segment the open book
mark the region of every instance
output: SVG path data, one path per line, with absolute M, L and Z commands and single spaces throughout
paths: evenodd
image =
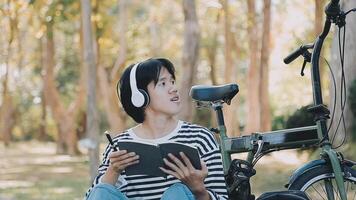
M 184 162 L 178 152 L 183 152 L 189 159 L 193 166 L 197 169 L 201 169 L 200 158 L 197 148 L 184 144 L 175 142 L 171 142 L 156 144 L 148 143 L 139 141 L 129 140 L 121 140 L 116 143 L 120 150 L 126 150 L 129 152 L 134 152 L 140 156 L 138 164 L 131 165 L 125 169 L 127 175 L 147 175 L 159 177 L 165 177 L 168 175 L 159 169 L 159 167 L 169 168 L 164 164 L 163 158 L 167 158 L 169 160 L 168 154 L 170 153 L 181 160 L 184 164 Z

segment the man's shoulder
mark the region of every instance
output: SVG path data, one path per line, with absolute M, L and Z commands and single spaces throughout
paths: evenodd
M 185 121 L 183 121 L 183 123 L 181 127 L 182 130 L 188 130 L 199 133 L 208 134 L 212 134 L 210 130 L 207 128 L 201 125 Z
M 112 135 L 114 136 L 113 139 L 113 140 L 132 139 L 132 137 L 129 132 L 129 130 L 125 130 L 125 131 L 113 133 Z
M 201 125 L 193 123 L 187 122 L 183 122 L 183 124 L 181 127 L 180 134 L 178 134 L 182 137 L 186 137 L 198 142 L 198 144 L 203 145 L 206 152 L 210 151 L 211 149 L 215 149 L 218 147 L 216 139 L 214 134 L 207 128 Z M 210 146 L 210 150 L 205 148 L 209 148 Z

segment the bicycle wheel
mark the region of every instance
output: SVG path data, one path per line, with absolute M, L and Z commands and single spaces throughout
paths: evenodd
M 331 168 L 327 166 L 319 166 L 307 172 L 299 177 L 290 185 L 289 190 L 299 190 L 304 191 L 311 200 L 328 200 L 328 197 L 326 187 L 329 187 L 333 192 L 334 199 L 340 199 L 339 193 L 337 191 L 337 187 L 334 175 Z M 349 170 L 350 173 L 344 174 L 344 183 L 348 200 L 356 200 L 356 170 L 350 169 Z

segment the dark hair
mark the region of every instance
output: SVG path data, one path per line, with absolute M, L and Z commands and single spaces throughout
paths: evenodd
M 174 66 L 168 59 L 160 58 L 151 58 L 140 63 L 136 70 L 136 76 L 137 88 L 144 90 L 148 95 L 147 85 L 153 81 L 156 86 L 159 78 L 160 72 L 162 67 L 166 68 L 175 80 L 175 70 Z M 130 85 L 130 73 L 132 68 L 135 64 L 131 64 L 130 66 L 126 68 L 121 77 L 118 83 L 119 91 L 118 89 L 119 94 L 118 95 L 122 105 L 126 113 L 131 117 L 138 123 L 142 123 L 146 117 L 144 112 L 145 108 L 138 108 L 133 105 L 131 101 L 131 93 L 132 93 Z

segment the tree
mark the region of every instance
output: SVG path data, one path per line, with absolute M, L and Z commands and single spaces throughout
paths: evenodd
M 259 69 L 260 71 L 259 76 L 260 74 L 260 80 L 259 95 L 261 99 L 261 106 L 260 123 L 259 128 L 260 126 L 261 131 L 271 131 L 271 118 L 269 98 L 269 69 L 270 40 L 271 8 L 271 0 L 265 0 L 263 10 L 263 23 L 262 40 L 262 44 L 260 58 L 260 65 Z
M 117 96 L 116 91 L 117 82 L 124 67 L 126 62 L 127 56 L 127 41 L 126 37 L 127 29 L 127 18 L 128 0 L 117 0 L 118 10 L 118 21 L 119 31 L 118 35 L 119 41 L 119 50 L 118 55 L 112 68 L 109 73 L 106 72 L 110 70 L 107 70 L 103 64 L 102 66 L 100 55 L 101 47 L 99 43 L 100 35 L 96 33 L 96 42 L 95 44 L 97 48 L 96 53 L 97 62 L 98 68 L 98 83 L 100 90 L 101 96 L 103 96 L 102 102 L 104 106 L 105 112 L 110 125 L 110 129 L 116 131 L 122 131 L 125 127 L 125 120 L 126 118 L 123 114 L 123 109 L 119 105 Z M 95 31 L 98 31 L 97 21 L 95 21 Z M 98 1 L 96 5 L 98 6 Z
M 324 8 L 325 0 L 315 0 L 315 17 L 314 26 L 315 36 L 318 36 L 321 32 L 323 27 L 323 21 L 322 21 L 324 13 Z
M 149 30 L 151 42 L 150 50 L 151 48 L 151 55 L 154 57 L 160 56 L 161 55 L 160 42 L 159 28 L 158 19 L 159 18 L 157 10 L 158 4 L 159 2 L 157 1 L 155 2 L 148 2 L 154 6 L 151 5 L 149 9 Z
M 314 37 L 317 37 L 322 31 L 324 21 L 323 21 L 325 2 L 325 0 L 315 0 L 315 7 L 314 26 Z M 320 67 L 319 68 L 321 80 L 321 84 L 323 91 L 326 91 L 329 85 L 328 86 L 327 77 L 327 68 L 324 63 L 325 62 L 321 62 L 319 63 Z M 326 48 L 325 48 L 321 51 L 320 55 L 323 56 L 326 54 L 324 53 Z
M 341 78 L 342 75 L 340 63 L 341 63 L 339 52 L 339 45 L 338 40 L 339 34 L 337 29 L 334 35 L 331 53 L 332 53 L 332 68 L 335 75 L 336 83 L 336 88 L 337 94 L 334 93 L 333 87 L 331 87 L 330 92 L 331 101 L 330 105 L 333 105 L 335 97 L 336 104 L 335 113 L 335 117 L 334 121 L 331 125 L 330 132 L 333 136 L 334 132 L 338 136 L 343 136 L 345 131 L 348 133 L 352 133 L 352 122 L 355 121 L 350 108 L 350 104 L 343 102 L 346 98 L 345 93 L 351 85 L 353 80 L 356 79 L 356 69 L 355 65 L 356 61 L 356 35 L 354 34 L 356 30 L 356 14 L 347 15 L 346 22 L 345 46 L 344 67 L 344 73 L 345 79 L 344 83 L 345 89 L 342 89 L 343 81 Z M 356 7 L 356 1 L 350 0 L 345 0 L 341 2 L 341 9 L 345 11 L 349 10 Z M 344 130 L 343 125 L 343 120 L 340 121 L 340 126 L 337 131 L 337 128 L 340 118 L 342 115 L 342 108 L 344 105 L 344 111 L 343 115 L 345 120 L 346 130 Z M 343 30 L 341 30 L 341 43 L 343 39 Z M 343 97 L 340 97 L 342 93 Z
M 217 85 L 218 83 L 216 76 L 217 76 L 216 73 L 217 69 L 216 68 L 216 57 L 218 45 L 218 28 L 216 28 L 212 31 L 210 28 L 211 31 L 207 31 L 207 34 L 210 34 L 206 42 L 207 44 L 206 48 L 205 48 L 210 67 L 210 77 L 212 84 L 213 85 Z M 218 12 L 216 16 L 216 23 L 215 25 L 216 27 L 219 22 L 221 17 L 220 16 L 220 12 Z
M 192 118 L 192 106 L 191 99 L 189 96 L 189 90 L 193 83 L 195 77 L 198 57 L 199 55 L 199 45 L 200 33 L 195 4 L 195 0 L 183 0 L 184 22 L 184 34 L 183 55 L 182 62 L 183 68 L 183 72 L 184 76 L 182 76 L 181 84 L 180 89 L 181 103 L 183 108 L 180 114 L 181 119 L 190 121 Z
M 222 0 L 222 2 L 224 13 L 224 20 L 225 50 L 225 70 L 224 75 L 225 83 L 233 83 L 237 80 L 236 76 L 237 76 L 236 68 L 232 59 L 232 53 L 239 50 L 234 39 L 233 35 L 231 31 L 231 25 L 229 9 L 229 5 L 227 0 Z M 237 115 L 238 104 L 237 99 L 234 99 L 229 106 L 224 107 L 226 127 L 227 127 L 227 132 L 229 136 L 240 136 L 239 123 Z
M 18 18 L 17 20 L 18 13 L 18 9 L 16 5 L 12 2 L 8 0 L 7 3 L 9 10 L 6 15 L 8 19 L 9 30 L 9 34 L 7 42 L 7 53 L 5 61 L 5 66 L 6 68 L 3 81 L 2 82 L 2 103 L 0 109 L 0 136 L 2 136 L 2 140 L 4 141 L 5 145 L 9 145 L 11 138 L 11 133 L 15 123 L 15 111 L 16 111 L 11 92 L 9 88 L 10 70 L 11 72 L 10 63 L 10 59 L 12 56 L 12 45 L 14 41 L 18 31 Z M 14 7 L 14 10 L 9 8 Z M 2 10 L 2 12 L 7 13 Z M 11 6 L 9 5 L 14 4 Z
M 46 28 L 45 32 L 44 45 L 44 54 L 45 59 L 44 66 L 44 92 L 46 101 L 51 109 L 54 120 L 55 119 L 58 129 L 58 137 L 56 141 L 57 145 L 57 153 L 63 154 L 67 153 L 71 155 L 79 154 L 79 151 L 77 145 L 78 138 L 76 132 L 76 117 L 80 107 L 83 101 L 82 95 L 84 94 L 82 91 L 82 86 L 80 83 L 78 89 L 78 93 L 75 100 L 73 101 L 67 106 L 61 101 L 60 94 L 56 85 L 54 69 L 55 63 L 55 58 L 54 23 L 54 19 L 57 3 L 53 2 L 48 5 L 48 9 L 45 18 L 43 22 Z
M 248 11 L 247 16 L 248 14 L 247 28 L 248 26 L 248 33 L 249 55 L 250 53 L 249 62 L 247 84 L 247 116 L 246 127 L 244 131 L 246 133 L 256 132 L 260 130 L 260 120 L 261 116 L 260 115 L 261 111 L 260 104 L 260 97 L 259 93 L 260 79 L 259 73 L 260 71 L 258 63 L 258 54 L 257 56 L 258 48 L 258 35 L 256 17 L 256 9 L 255 0 L 247 0 Z
M 89 148 L 90 168 L 91 179 L 93 180 L 96 176 L 97 170 L 99 163 L 99 139 L 98 134 L 99 134 L 97 110 L 96 99 L 96 64 L 95 60 L 93 44 L 92 39 L 91 12 L 91 4 L 90 0 L 81 0 L 81 5 L 83 30 L 84 48 L 83 55 L 84 61 L 84 66 L 88 69 L 87 84 L 87 135 L 90 140 L 94 143 L 93 148 Z

